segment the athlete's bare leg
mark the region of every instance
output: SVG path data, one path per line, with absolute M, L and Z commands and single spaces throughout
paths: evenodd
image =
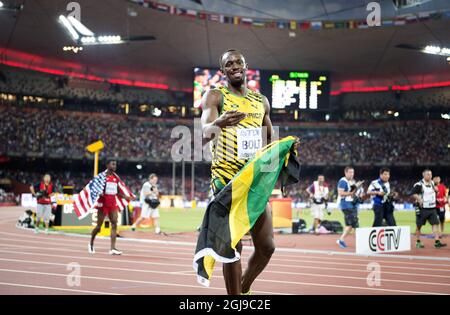
M 228 296 L 229 295 L 240 295 L 242 291 L 242 271 L 241 260 L 231 263 L 223 263 L 223 273 Z M 242 251 L 242 245 L 240 241 L 237 246 L 237 250 L 240 254 Z
M 108 217 L 109 215 L 109 218 L 111 226 L 111 236 L 110 234 L 111 242 L 111 250 L 116 248 L 115 245 L 116 245 L 117 229 L 118 211 L 110 211 Z
M 140 217 L 133 223 L 133 225 L 131 226 L 136 227 L 146 218 Z
M 90 243 L 92 247 L 93 246 L 96 235 L 100 232 L 101 228 L 102 225 L 105 217 L 102 211 L 101 210 L 97 210 L 97 223 L 96 227 L 92 230 L 91 235 L 91 239 Z
M 264 213 L 259 217 L 251 231 L 252 238 L 255 249 L 252 255 L 250 256 L 247 267 L 244 273 L 242 281 L 242 293 L 246 293 L 249 291 L 252 284 L 257 277 L 264 269 L 268 263 L 275 249 L 273 230 L 272 213 L 271 208 L 267 205 Z

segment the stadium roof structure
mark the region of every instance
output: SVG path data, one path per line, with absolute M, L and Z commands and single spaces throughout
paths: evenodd
M 192 68 L 196 66 L 205 67 L 217 67 L 219 55 L 228 48 L 236 48 L 244 52 L 251 67 L 255 69 L 300 70 L 322 70 L 331 71 L 334 90 L 350 85 L 374 86 L 414 84 L 418 83 L 450 81 L 450 66 L 444 57 L 395 47 L 402 44 L 418 47 L 429 45 L 450 46 L 450 19 L 435 19 L 397 26 L 370 27 L 363 29 L 335 29 L 307 30 L 297 29 L 294 36 L 289 29 L 265 28 L 220 23 L 153 10 L 125 0 L 88 1 L 80 0 L 82 23 L 98 34 L 119 34 L 125 36 L 153 35 L 157 40 L 111 45 L 85 46 L 82 52 L 74 53 L 63 51 L 63 46 L 75 44 L 58 21 L 59 15 L 71 13 L 65 9 L 68 1 L 56 0 L 27 1 L 20 12 L 0 11 L 0 63 L 12 65 L 25 65 L 35 69 L 51 69 L 126 80 L 139 80 L 177 90 L 189 90 L 192 86 Z M 324 0 L 326 5 L 337 2 Z

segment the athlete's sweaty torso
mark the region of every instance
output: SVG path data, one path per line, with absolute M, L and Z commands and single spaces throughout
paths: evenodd
M 239 96 L 231 92 L 225 87 L 219 87 L 218 90 L 222 93 L 223 99 L 223 103 L 219 111 L 219 115 L 226 111 L 236 110 L 247 114 L 247 116 L 236 125 L 231 127 L 223 128 L 216 141 L 211 142 L 212 158 L 213 156 L 211 169 L 213 188 L 215 183 L 219 180 L 222 185 L 226 185 L 251 157 L 252 152 L 257 148 L 262 148 L 262 128 L 265 110 L 261 94 L 252 91 L 248 89 L 245 96 Z

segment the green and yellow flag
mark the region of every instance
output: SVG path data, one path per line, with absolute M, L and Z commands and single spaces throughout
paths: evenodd
M 222 190 L 216 194 L 207 207 L 197 243 L 193 266 L 197 273 L 199 283 L 208 286 L 214 267 L 215 261 L 230 263 L 240 260 L 240 254 L 235 248 L 242 238 L 254 225 L 259 217 L 265 210 L 269 198 L 282 171 L 296 169 L 298 173 L 290 176 L 298 180 L 299 167 L 288 167 L 292 160 L 296 161 L 291 150 L 295 141 L 294 137 L 290 136 L 271 143 L 257 152 L 256 156 L 244 166 Z M 282 178 L 289 178 L 284 173 Z

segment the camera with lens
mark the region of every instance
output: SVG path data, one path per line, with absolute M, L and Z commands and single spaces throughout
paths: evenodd
M 157 208 L 159 206 L 160 202 L 159 200 L 154 198 L 147 197 L 143 200 L 153 209 Z
M 355 207 L 359 204 L 362 204 L 363 202 L 362 196 L 363 192 L 362 189 L 361 189 L 364 182 L 365 181 L 360 181 L 355 184 L 350 185 L 350 190 L 351 192 L 355 192 L 355 194 L 352 202 Z
M 49 196 L 47 191 L 45 190 L 41 190 L 37 192 L 36 195 L 37 198 L 47 198 Z

